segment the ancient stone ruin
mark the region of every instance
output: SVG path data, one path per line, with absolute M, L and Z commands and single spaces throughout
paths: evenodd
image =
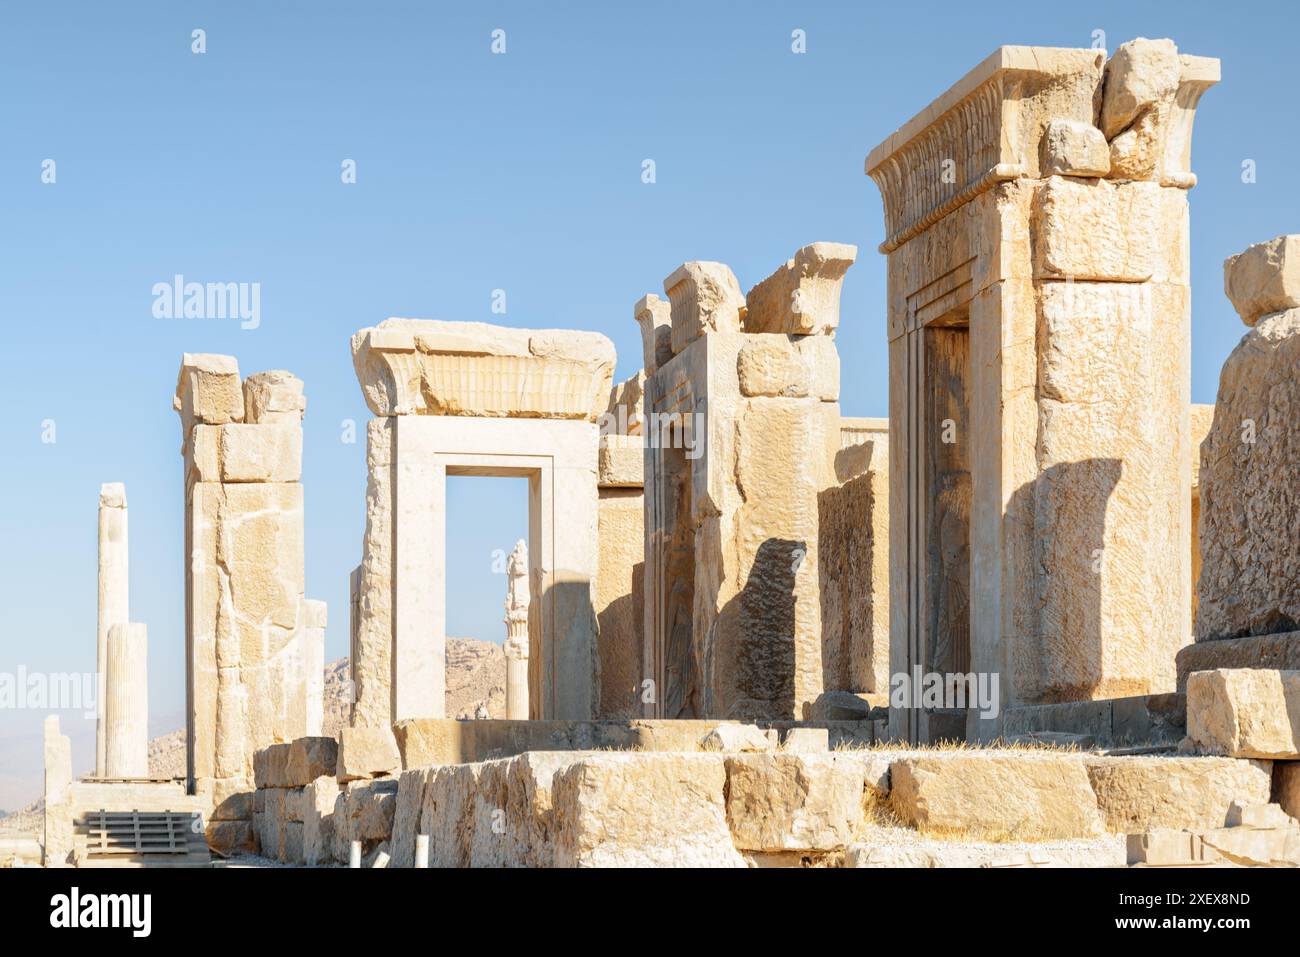
M 91 865 L 97 847 L 80 832 L 91 808 L 198 814 L 207 855 L 350 868 L 501 866 L 1300 866 L 1300 553 L 1292 514 L 1300 467 L 1300 235 L 1252 246 L 1225 264 L 1225 292 L 1250 329 L 1225 364 L 1215 406 L 1190 404 L 1189 190 L 1192 124 L 1202 94 L 1219 80 L 1218 60 L 1181 53 L 1170 40 L 1135 39 L 1114 52 L 1003 46 L 868 154 L 865 167 L 883 199 L 888 288 L 881 345 L 889 350 L 888 419 L 841 416 L 840 296 L 858 247 L 812 241 L 747 289 L 723 262 L 685 261 L 632 308 L 643 342 L 640 371 L 616 384 L 614 345 L 602 334 L 395 317 L 360 330 L 350 340 L 354 371 L 369 410 L 361 564 L 350 574 L 350 720 L 337 736 L 322 734 L 325 604 L 304 597 L 301 381 L 281 370 L 241 377 L 234 357 L 186 353 L 175 392 L 184 457 L 188 772 L 185 782 L 149 780 L 144 748 L 145 626 L 128 621 L 125 489 L 101 490 L 98 655 L 106 681 L 95 777 L 76 782 L 57 718 L 46 723 L 45 863 Z M 447 477 L 516 475 L 529 483 L 528 528 L 505 562 L 505 719 L 447 715 Z

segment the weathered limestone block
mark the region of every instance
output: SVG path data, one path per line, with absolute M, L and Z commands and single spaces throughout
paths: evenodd
M 644 483 L 644 442 L 641 436 L 608 434 L 600 437 L 597 480 L 599 488 L 641 488 Z
M 205 840 L 211 851 L 223 857 L 229 857 L 239 854 L 257 854 L 260 849 L 258 832 L 251 820 L 216 820 L 205 823 Z
M 510 760 L 509 766 L 505 816 L 505 832 L 507 865 L 532 868 L 553 866 L 555 829 L 552 789 L 556 773 L 582 757 L 571 752 L 530 751 Z
M 1182 246 L 1166 250 L 1158 245 L 1165 235 L 1160 218 L 1164 212 L 1162 189 L 1158 184 L 1145 182 L 1115 184 L 1105 180 L 1083 182 L 1065 177 L 1051 177 L 1038 193 L 1035 208 L 1035 267 L 1039 278 L 1067 278 L 1076 281 L 1145 281 L 1168 270 L 1167 262 L 1178 262 Z
M 458 868 L 471 866 L 474 823 L 474 805 L 484 764 L 472 763 L 439 766 L 431 769 L 425 789 L 419 818 L 421 831 L 430 835 L 430 868 Z
M 338 743 L 334 738 L 315 736 L 296 739 L 288 745 L 279 746 L 288 750 L 284 763 L 284 778 L 286 787 L 304 787 L 322 776 L 334 777 L 337 773 L 338 755 Z
M 285 861 L 285 840 L 288 821 L 285 812 L 285 789 L 268 789 L 258 792 L 261 809 L 253 813 L 252 826 L 257 835 L 260 855 L 272 860 Z
M 1225 260 L 1224 265 L 1225 292 L 1246 326 L 1254 326 L 1261 317 L 1274 313 L 1300 307 L 1300 234 L 1288 234 L 1250 246 L 1244 251 Z
M 1293 822 L 1284 827 L 1229 827 L 1207 831 L 1198 835 L 1206 849 L 1213 852 L 1224 862 L 1239 866 L 1300 867 L 1300 827 Z
M 1209 757 L 1133 757 L 1085 758 L 1090 779 L 1108 831 L 1130 833 L 1161 828 L 1198 829 L 1223 827 L 1228 822 L 1229 807 L 1235 802 L 1250 804 L 1268 801 L 1271 772 L 1269 763 Z
M 712 332 L 741 332 L 745 299 L 734 274 L 726 264 L 706 261 L 693 261 L 685 263 L 664 280 L 664 289 L 671 305 L 671 349 L 675 356 L 699 337 Z
M 148 643 L 146 625 L 137 623 L 119 623 L 111 626 L 108 634 L 105 714 L 105 772 L 110 778 L 148 777 Z
M 828 242 L 817 242 L 799 249 L 794 256 L 767 278 L 752 288 L 746 298 L 745 331 L 753 333 L 830 334 L 838 327 L 842 284 L 845 273 L 856 259 L 857 246 Z
M 355 693 L 350 722 L 355 726 L 389 727 L 392 720 L 391 682 L 393 569 L 392 474 L 393 419 L 376 419 L 369 423 L 367 429 L 367 463 L 366 518 L 362 563 L 359 569 L 355 649 L 350 662 Z
M 864 798 L 864 760 L 851 754 L 779 754 L 729 756 L 726 760 L 727 780 L 726 798 L 727 816 L 735 846 L 741 850 L 769 852 L 792 850 L 836 850 L 850 842 L 863 824 Z
M 812 372 L 790 338 L 783 334 L 748 336 L 740 351 L 737 364 L 741 394 L 747 396 L 771 396 L 791 398 L 807 397 L 813 393 Z
M 724 800 L 726 770 L 721 755 L 599 753 L 585 756 L 555 774 L 553 789 L 555 866 L 690 867 L 741 867 L 743 860 L 731 842 Z
M 302 420 L 306 407 L 302 381 L 287 371 L 281 370 L 271 370 L 250 375 L 243 383 L 245 422 L 256 424 L 297 425 Z
M 669 302 L 653 294 L 647 294 L 634 305 L 634 317 L 641 331 L 643 346 L 643 368 L 646 376 L 652 375 L 659 367 L 667 363 L 673 357 L 672 338 L 671 307 Z
M 363 329 L 352 337 L 353 365 L 370 410 L 377 416 L 412 414 L 594 419 L 605 410 L 615 364 L 615 349 L 608 338 L 598 333 L 567 330 L 524 330 L 481 323 L 391 318 L 372 328 Z
M 1192 673 L 1187 680 L 1187 731 L 1192 744 L 1204 752 L 1242 758 L 1300 760 L 1300 671 L 1279 671 L 1255 669 L 1222 669 L 1213 671 Z
M 300 821 L 286 821 L 283 830 L 283 848 L 281 860 L 286 864 L 301 865 L 305 863 L 304 846 L 304 824 Z
M 373 727 L 360 726 L 341 729 L 337 752 L 337 777 L 341 783 L 385 775 L 401 767 L 402 761 L 393 733 L 387 727 Z
M 792 337 L 781 334 L 754 334 L 746 336 L 737 360 L 737 370 L 741 395 L 754 397 L 817 398 L 827 402 L 838 401 L 840 377 L 838 354 L 833 339 L 825 336 Z
M 1263 317 L 1243 338 L 1223 365 L 1213 425 L 1201 449 L 1200 512 L 1201 574 L 1198 583 L 1196 635 L 1198 641 L 1300 630 L 1300 538 L 1294 534 L 1294 479 L 1300 464 L 1300 444 L 1296 440 L 1295 422 L 1300 421 L 1300 388 L 1294 372 L 1300 365 L 1300 308 Z
M 348 861 L 351 841 L 361 840 L 363 855 L 369 854 L 382 842 L 388 842 L 391 836 L 397 799 L 398 780 L 394 778 L 354 781 L 341 789 L 335 802 L 332 822 L 334 858 L 343 864 Z
M 1102 131 L 1110 142 L 1111 158 L 1110 176 L 1119 179 L 1159 179 L 1168 126 L 1171 122 L 1180 81 L 1181 65 L 1177 49 L 1172 40 L 1138 38 L 1121 45 L 1107 63 L 1100 121 Z
M 332 777 L 318 777 L 303 789 L 303 828 L 302 835 L 304 863 L 310 866 L 322 866 L 333 860 L 333 817 L 340 790 L 336 779 Z
M 410 868 L 415 867 L 416 838 L 419 833 L 424 794 L 427 782 L 434 769 L 428 768 L 415 768 L 401 773 L 398 777 L 398 786 L 390 845 L 390 868 Z
M 1051 282 L 1040 286 L 1037 343 L 1037 435 L 1032 494 L 1034 572 L 1033 603 L 1020 610 L 1026 628 L 1038 631 L 1036 643 L 1016 643 L 1012 661 L 1016 704 L 1147 695 L 1174 689 L 1174 659 L 1190 628 L 1190 573 L 1186 431 L 1168 424 L 1185 422 L 1187 289 L 1165 284 Z
M 258 750 L 253 757 L 253 773 L 255 785 L 258 789 L 289 787 L 288 762 L 292 745 L 288 742 L 269 746 Z
M 778 744 L 776 731 L 772 730 L 763 730 L 752 724 L 726 722 L 717 725 L 700 738 L 699 745 L 700 749 L 706 751 L 737 752 L 763 752 L 774 751 Z
M 455 723 L 444 719 L 405 719 L 394 724 L 392 730 L 401 760 L 401 768 L 408 770 L 423 767 L 458 762 L 462 760 L 459 748 L 459 729 Z
M 996 755 L 955 753 L 930 757 L 910 757 L 893 762 L 890 769 L 890 806 L 899 819 L 929 835 L 964 835 L 972 839 L 1038 840 L 1100 836 L 1104 831 L 1104 822 L 1082 758 L 1076 755 L 1034 754 Z
M 1074 120 L 1056 119 L 1047 124 L 1040 147 L 1040 171 L 1043 176 L 1057 175 L 1083 177 L 1105 177 L 1110 171 L 1110 148 L 1100 130 L 1091 124 Z
M 236 360 L 229 356 L 213 354 L 195 354 L 185 353 L 183 358 L 172 407 L 180 414 L 184 441 L 183 454 L 187 452 L 194 425 L 201 424 L 217 425 L 244 421 L 244 395 Z
M 301 479 L 302 431 L 299 425 L 254 425 L 235 423 L 220 426 L 196 425 L 193 435 L 193 480 L 201 482 L 243 483 L 248 482 L 297 482 Z

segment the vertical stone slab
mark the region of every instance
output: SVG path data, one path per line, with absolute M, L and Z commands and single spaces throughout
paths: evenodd
M 127 622 L 129 613 L 127 500 L 124 485 L 119 482 L 101 485 L 99 501 L 98 526 L 97 696 L 96 754 L 95 775 L 105 775 L 105 726 L 104 711 L 108 632 L 113 625 Z
M 61 733 L 57 714 L 46 717 L 43 730 L 44 750 L 44 787 L 43 860 L 46 867 L 67 867 L 73 847 L 73 812 L 71 804 L 72 773 L 70 739 Z
M 318 600 L 306 600 L 306 628 L 303 647 L 304 717 L 305 735 L 309 737 L 321 737 L 324 713 L 324 688 L 325 642 L 328 610 L 326 602 Z
M 838 418 L 839 441 L 834 454 L 836 482 L 819 495 L 819 578 L 822 597 L 823 670 L 829 691 L 888 692 L 889 627 L 888 490 L 888 422 L 884 419 Z
M 428 431 L 420 428 L 421 420 L 398 416 L 394 426 L 393 469 L 394 585 L 392 648 L 393 675 L 401 678 L 392 682 L 392 722 L 413 718 L 445 717 L 446 593 L 446 469 Z
M 109 632 L 106 682 L 107 698 L 105 705 L 105 776 L 112 778 L 140 778 L 148 776 L 148 652 L 147 629 L 144 624 L 114 624 Z
M 372 419 L 367 428 L 367 460 L 366 523 L 362 561 L 357 578 L 357 613 L 355 643 L 351 664 L 355 693 L 351 722 L 353 726 L 385 727 L 392 724 L 393 562 L 393 447 L 396 417 Z

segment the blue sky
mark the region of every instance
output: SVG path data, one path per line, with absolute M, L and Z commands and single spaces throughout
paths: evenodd
M 7 4 L 0 16 L 0 294 L 4 415 L 0 419 L 0 601 L 6 611 L 0 670 L 87 671 L 95 665 L 97 487 L 125 481 L 130 503 L 131 617 L 149 624 L 152 722 L 158 732 L 182 726 L 184 693 L 181 435 L 170 402 L 182 351 L 233 353 L 244 373 L 285 367 L 306 381 L 305 466 L 308 595 L 329 602 L 328 659 L 347 653 L 347 575 L 359 560 L 363 523 L 365 408 L 350 363 L 348 336 L 391 315 L 601 330 L 618 346 L 620 379 L 641 365 L 632 305 L 685 259 L 725 260 L 748 289 L 803 244 L 820 239 L 857 243 L 861 256 L 846 278 L 839 335 L 845 415 L 886 414 L 882 224 L 878 193 L 862 171 L 865 153 L 1001 43 L 1088 47 L 1101 29 L 1111 50 L 1132 36 L 1172 37 L 1184 52 L 1221 57 L 1224 81 L 1205 95 L 1196 121 L 1192 192 L 1193 400 L 1214 401 L 1220 364 L 1244 330 L 1222 294 L 1221 260 L 1249 244 L 1298 228 L 1293 67 L 1298 21 L 1290 4 L 1214 5 L 1175 3 L 1024 6 L 997 16 L 985 5 L 825 3 L 75 3 Z M 521 481 L 459 479 L 449 487 L 449 633 L 500 640 L 504 578 L 491 572 L 492 553 L 525 533 L 526 494 Z M 154 319 L 151 287 L 180 273 L 192 280 L 261 283 L 261 326 L 248 331 L 231 321 Z M 40 793 L 40 712 L 0 712 L 0 808 L 15 807 Z M 92 760 L 92 723 L 64 712 L 78 771 Z M 492 290 L 506 290 L 506 316 L 490 313 Z M 491 31 L 506 31 L 506 55 L 491 54 Z M 807 53 L 790 52 L 793 29 L 807 31 Z M 357 183 L 340 183 L 343 160 L 356 160 Z M 206 53 L 190 52 L 194 28 L 206 30 Z M 1244 159 L 1256 161 L 1257 183 L 1241 183 Z M 347 419 L 359 424 L 357 444 L 340 441 Z M 43 160 L 55 159 L 57 182 L 41 183 Z M 642 160 L 656 161 L 656 183 L 641 182 Z M 54 420 L 56 442 L 41 442 L 45 421 Z

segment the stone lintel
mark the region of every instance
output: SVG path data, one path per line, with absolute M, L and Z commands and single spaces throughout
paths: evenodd
M 612 342 L 600 333 L 564 330 L 527 330 L 478 323 L 394 318 L 352 336 L 353 365 L 370 410 L 378 417 L 409 414 L 594 420 L 606 408 L 616 357 Z

